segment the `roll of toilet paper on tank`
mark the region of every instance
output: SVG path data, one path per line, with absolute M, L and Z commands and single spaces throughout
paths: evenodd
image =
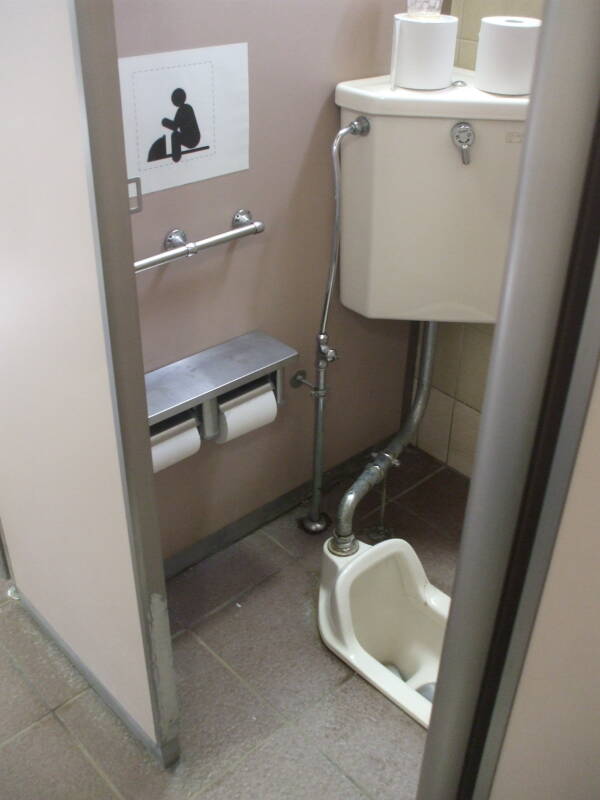
M 270 383 L 248 391 L 237 397 L 219 405 L 219 434 L 215 441 L 219 443 L 225 443 L 274 421 L 277 415 L 277 402 Z
M 494 16 L 482 18 L 477 52 L 474 83 L 477 88 L 487 92 L 508 95 L 523 95 L 530 94 L 537 47 L 541 26 L 541 19 L 522 17 Z
M 154 474 L 198 452 L 201 445 L 200 436 L 195 418 L 191 418 L 151 436 L 151 447 L 152 459 Z
M 394 32 L 391 65 L 391 79 L 392 87 L 427 90 L 446 88 L 451 84 L 458 25 L 458 17 L 443 15 L 428 17 L 415 17 L 408 14 L 397 14 L 394 18 Z

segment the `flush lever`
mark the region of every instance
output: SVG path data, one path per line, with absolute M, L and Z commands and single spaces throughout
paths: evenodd
M 471 158 L 471 148 L 475 140 L 475 133 L 473 128 L 469 122 L 462 121 L 456 123 L 451 130 L 451 138 L 460 151 L 462 159 L 463 165 L 469 165 Z

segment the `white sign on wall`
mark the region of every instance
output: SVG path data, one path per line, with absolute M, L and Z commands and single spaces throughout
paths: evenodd
M 128 178 L 140 178 L 144 194 L 249 168 L 248 60 L 246 43 L 235 44 L 144 55 L 119 59 L 119 67 L 124 123 Z

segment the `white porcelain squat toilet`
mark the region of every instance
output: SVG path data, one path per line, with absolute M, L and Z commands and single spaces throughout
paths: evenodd
M 436 682 L 442 645 L 451 599 L 430 583 L 415 552 L 408 542 L 397 538 L 371 546 L 360 542 L 358 551 L 351 557 L 339 557 L 330 552 L 327 541 L 324 545 L 319 603 L 319 631 L 326 645 L 363 677 L 424 727 L 428 727 L 432 704 L 433 688 Z

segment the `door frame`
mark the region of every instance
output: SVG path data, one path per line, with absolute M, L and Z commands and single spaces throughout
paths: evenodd
M 452 602 L 432 716 L 419 782 L 418 800 L 487 797 L 520 668 L 519 659 L 507 667 L 507 651 L 515 658 L 528 640 L 548 562 L 565 497 L 550 498 L 549 490 L 568 485 L 581 430 L 575 419 L 586 411 L 595 360 L 579 360 L 570 378 L 570 404 L 558 418 L 563 425 L 550 457 L 555 471 L 537 486 L 538 518 L 529 517 L 530 536 L 544 519 L 545 537 L 530 540 L 532 557 L 519 598 L 509 598 L 504 591 L 518 552 L 518 534 L 532 490 L 536 455 L 540 455 L 538 433 L 556 351 L 555 342 L 564 310 L 565 293 L 576 250 L 580 210 L 596 120 L 600 83 L 596 55 L 600 50 L 600 6 L 583 2 L 574 16 L 568 0 L 547 0 L 499 319 L 495 335 L 485 402 Z M 512 602 L 512 627 L 499 629 L 498 624 Z M 504 653 L 496 648 L 501 631 Z M 572 459 L 558 463 L 568 450 Z
M 78 46 L 81 71 L 79 76 L 89 139 L 91 201 L 95 208 L 102 267 L 101 279 L 105 302 L 105 333 L 112 372 L 117 431 L 120 435 L 124 495 L 128 508 L 130 542 L 157 743 L 142 735 L 137 725 L 96 686 L 99 692 L 136 737 L 166 766 L 173 764 L 180 755 L 178 735 L 179 717 L 161 542 L 151 459 L 136 281 L 133 268 L 134 256 L 130 223 L 114 12 L 112 0 L 69 0 L 72 13 L 73 37 Z

